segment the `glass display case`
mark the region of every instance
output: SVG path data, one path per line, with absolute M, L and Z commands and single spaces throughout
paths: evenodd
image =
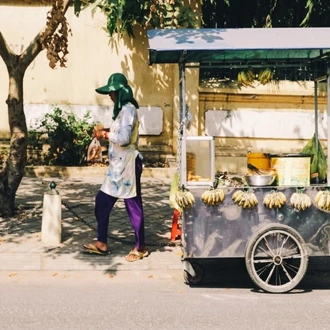
M 209 136 L 187 136 L 185 140 L 185 145 L 182 149 L 185 156 L 183 169 L 182 176 L 182 183 L 187 186 L 191 186 L 212 185 L 214 181 L 215 173 L 214 165 L 215 161 L 214 138 Z

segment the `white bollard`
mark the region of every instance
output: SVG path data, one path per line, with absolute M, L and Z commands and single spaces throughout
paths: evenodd
M 43 243 L 50 245 L 57 245 L 61 243 L 62 237 L 61 210 L 61 197 L 56 189 L 56 184 L 53 180 L 50 184 L 50 190 L 44 193 L 43 204 L 42 227 L 41 239 Z

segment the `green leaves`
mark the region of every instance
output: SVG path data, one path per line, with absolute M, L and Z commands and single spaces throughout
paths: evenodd
M 81 1 L 86 5 L 93 5 L 92 11 L 101 10 L 107 17 L 106 28 L 110 36 L 117 33 L 121 36 L 126 33 L 131 37 L 134 37 L 134 27 L 138 25 L 147 28 L 194 28 L 198 26 L 198 15 L 190 6 L 186 5 L 183 0 L 161 0 L 157 1 L 153 0 L 73 0 L 76 2 Z
M 40 121 L 39 127 L 35 130 L 29 131 L 29 145 L 35 148 L 38 143 L 42 145 L 47 144 L 48 148 L 44 155 L 44 161 L 46 165 L 76 166 L 85 164 L 88 147 L 92 139 L 92 135 L 95 124 L 91 119 L 90 114 L 90 110 L 86 112 L 82 119 L 78 118 L 73 112 L 68 111 L 64 111 L 58 107 L 54 107 L 52 113 L 47 113 Z M 46 141 L 43 141 L 38 138 L 42 135 L 46 136 Z

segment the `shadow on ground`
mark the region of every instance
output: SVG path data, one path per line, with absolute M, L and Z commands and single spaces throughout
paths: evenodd
M 251 280 L 247 272 L 243 258 L 219 258 L 217 259 L 208 259 L 196 260 L 196 261 L 202 269 L 204 274 L 203 281 L 197 285 L 189 285 L 192 287 L 201 287 L 232 288 L 239 288 L 250 289 L 255 292 L 263 293 Z M 287 294 L 291 294 L 309 292 L 313 290 L 330 290 L 330 268 L 329 257 L 326 258 L 310 258 L 309 267 L 303 279 L 296 288 Z
M 96 237 L 96 223 L 94 215 L 94 199 L 104 178 L 57 180 L 57 190 L 61 196 L 62 202 L 62 244 L 58 246 L 48 246 L 41 242 L 42 212 L 43 194 L 49 190 L 49 179 L 45 181 L 37 178 L 24 178 L 17 193 L 16 203 L 19 210 L 14 218 L 6 219 L 0 219 L 0 244 L 6 244 L 9 249 L 17 250 L 17 245 L 30 246 L 32 253 L 42 252 L 47 254 L 46 258 L 54 259 L 68 255 L 93 266 L 102 265 L 107 266 L 114 271 L 119 266 L 117 257 L 123 258 L 134 245 L 134 234 L 122 200 L 118 200 L 110 216 L 108 239 L 110 254 L 106 256 L 97 256 L 83 253 L 82 245 L 93 241 Z M 181 242 L 170 242 L 170 235 L 173 211 L 169 205 L 169 198 L 170 182 L 154 179 L 143 179 L 142 184 L 145 219 L 145 230 L 147 247 L 151 254 L 156 251 L 163 252 L 168 252 L 173 246 L 177 246 Z M 141 261 L 147 266 L 147 259 Z

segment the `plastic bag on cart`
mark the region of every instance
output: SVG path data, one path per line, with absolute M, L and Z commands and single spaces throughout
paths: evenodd
M 171 185 L 170 192 L 169 200 L 170 202 L 170 206 L 175 209 L 179 211 L 180 212 L 182 211 L 180 207 L 176 202 L 175 197 L 177 191 L 178 193 L 179 189 L 179 177 L 177 172 L 175 172 L 174 175 Z
M 302 149 L 301 154 L 303 154 L 308 155 L 306 154 L 312 155 L 311 165 L 310 169 L 311 177 L 311 181 L 312 183 L 316 183 L 316 178 L 318 178 L 318 183 L 326 183 L 327 181 L 327 160 L 319 140 L 315 141 L 315 134 L 314 134 L 305 147 Z

